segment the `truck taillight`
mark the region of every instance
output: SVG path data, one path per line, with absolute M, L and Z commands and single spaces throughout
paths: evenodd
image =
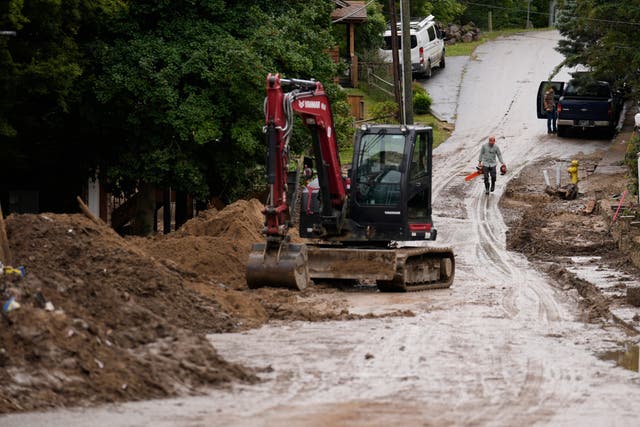
M 424 63 L 424 49 L 425 48 L 421 47 L 419 48 L 420 62 L 420 63 Z
M 433 226 L 429 223 L 411 223 L 413 224 L 409 224 L 409 230 L 412 232 L 430 232 L 432 227 Z
M 559 103 L 557 106 L 557 111 L 559 114 L 562 110 L 562 104 Z

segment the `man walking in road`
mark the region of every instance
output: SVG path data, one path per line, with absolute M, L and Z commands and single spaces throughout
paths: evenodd
M 495 143 L 495 136 L 491 135 L 488 142 L 482 146 L 479 156 L 479 162 L 478 166 L 483 168 L 485 190 L 485 194 L 489 194 L 490 190 L 492 193 L 495 189 L 497 158 L 506 171 L 506 166 L 503 160 L 500 149 Z M 491 181 L 489 184 L 489 177 L 491 177 Z

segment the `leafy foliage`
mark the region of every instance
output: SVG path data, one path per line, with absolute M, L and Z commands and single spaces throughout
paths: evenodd
M 79 121 L 70 119 L 78 110 L 84 96 L 85 84 L 91 80 L 85 58 L 86 49 L 101 27 L 104 18 L 122 6 L 118 0 L 11 0 L 0 4 L 0 29 L 17 31 L 17 36 L 8 39 L 0 36 L 0 86 L 3 90 L 0 106 L 0 148 L 6 158 L 12 158 L 11 163 L 2 168 L 0 180 L 5 191 L 10 182 L 14 188 L 45 188 L 52 183 L 48 180 L 36 181 L 43 176 L 57 176 L 57 186 L 79 195 L 77 184 L 83 182 L 87 175 L 87 168 L 83 133 Z
M 570 66 L 582 65 L 590 68 L 595 76 L 601 79 L 611 81 L 617 89 L 630 89 L 637 98 L 640 85 L 640 41 L 637 35 L 640 24 L 640 4 L 636 2 L 606 1 L 586 1 L 564 0 L 560 2 L 561 12 L 558 17 L 558 28 L 565 38 L 559 42 L 558 51 L 565 55 L 565 65 Z
M 411 3 L 411 12 L 412 16 L 427 16 L 431 13 L 440 22 L 447 24 L 454 22 L 461 16 L 465 9 L 465 5 L 458 1 L 454 0 L 433 0 L 431 1 L 416 1 Z
M 24 176 L 33 175 L 33 165 L 39 165 L 42 177 L 61 170 L 79 184 L 97 170 L 114 191 L 128 194 L 147 184 L 183 190 L 204 199 L 213 195 L 229 201 L 248 193 L 265 158 L 262 130 L 266 74 L 277 72 L 287 76 L 331 82 L 337 69 L 325 51 L 335 44 L 330 16 L 335 4 L 323 0 L 276 2 L 257 0 L 235 2 L 220 0 L 191 0 L 183 2 L 140 0 L 9 0 L 0 4 L 0 27 L 18 30 L 20 36 L 10 39 L 0 38 L 0 87 L 5 90 L 0 107 L 0 136 L 4 153 L 14 159 L 11 172 L 22 171 Z M 351 139 L 347 105 L 341 92 L 329 82 L 325 85 L 336 113 L 336 132 L 341 143 Z M 373 20 L 370 31 L 377 31 Z
M 413 96 L 413 105 L 414 113 L 419 114 L 426 114 L 430 112 L 430 107 L 432 103 L 432 100 L 427 91 L 421 86 L 417 84 L 413 84 L 412 88 Z
M 377 102 L 370 106 L 369 110 L 369 114 L 375 122 L 395 123 L 397 122 L 398 110 L 398 106 L 396 102 L 392 101 L 383 101 L 381 102 Z
M 638 182 L 638 154 L 640 151 L 640 136 L 636 133 L 634 133 L 630 140 L 627 143 L 626 151 L 624 161 L 625 165 L 627 166 L 630 173 L 632 179 Z
M 186 190 L 203 198 L 212 193 L 226 201 L 241 196 L 253 169 L 264 162 L 263 137 L 261 133 L 265 77 L 270 72 L 279 72 L 285 76 L 329 80 L 335 72 L 335 66 L 323 52 L 333 44 L 329 16 L 333 6 L 323 1 L 274 3 L 261 1 L 229 2 L 195 1 L 176 4 L 172 2 L 137 1 L 114 24 L 115 30 L 97 51 L 103 53 L 96 58 L 103 71 L 98 77 L 96 94 L 104 112 L 118 112 L 111 117 L 115 123 L 110 125 L 126 142 L 110 152 L 110 174 L 112 182 L 125 191 L 133 189 L 139 179 L 159 185 Z
M 412 18 L 425 17 L 429 15 L 433 15 L 440 22 L 447 24 L 457 21 L 464 11 L 467 6 L 463 2 L 456 0 L 414 0 L 410 2 L 410 14 Z M 382 5 L 386 16 L 386 20 L 389 21 L 389 2 L 385 0 L 378 0 Z M 396 16 L 400 20 L 400 6 L 401 0 L 396 0 Z
M 461 20 L 463 24 L 471 21 L 483 28 L 488 28 L 488 20 L 489 12 L 491 12 L 492 23 L 493 29 L 524 28 L 527 26 L 527 15 L 533 27 L 540 28 L 549 26 L 549 0 L 531 0 L 530 2 L 526 0 L 485 0 L 481 2 L 461 2 L 467 6 Z

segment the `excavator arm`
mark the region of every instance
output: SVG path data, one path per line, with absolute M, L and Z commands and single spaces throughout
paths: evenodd
M 269 187 L 269 199 L 264 211 L 266 218 L 266 235 L 282 238 L 286 236 L 289 209 L 290 205 L 286 198 L 287 190 L 287 176 L 290 135 L 293 127 L 294 113 L 300 116 L 305 126 L 309 128 L 311 133 L 320 189 L 323 223 L 330 234 L 339 233 L 342 223 L 347 194 L 340 163 L 331 107 L 323 87 L 321 83 L 313 80 L 283 79 L 277 74 L 269 74 L 267 78 L 267 96 L 265 102 L 265 131 L 267 143 L 267 183 Z M 282 91 L 285 86 L 293 88 L 288 92 Z
M 289 156 L 289 141 L 293 128 L 294 114 L 300 116 L 305 126 L 310 129 L 320 189 L 322 222 L 324 233 L 334 235 L 340 232 L 343 223 L 347 197 L 346 185 L 342 175 L 330 103 L 321 83 L 313 80 L 283 79 L 277 74 L 269 74 L 266 81 L 265 118 L 264 130 L 267 147 L 266 174 L 269 196 L 264 208 L 265 224 L 263 231 L 267 238 L 265 243 L 254 244 L 247 268 L 247 282 L 250 287 L 259 287 L 266 283 L 301 289 L 307 286 L 309 279 L 305 246 L 290 243 L 288 233 L 291 213 L 291 203 L 287 198 L 287 183 Z M 283 91 L 284 87 L 291 88 L 288 92 Z

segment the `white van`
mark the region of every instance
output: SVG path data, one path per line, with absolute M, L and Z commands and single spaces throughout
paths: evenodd
M 434 67 L 445 68 L 445 45 L 443 40 L 443 36 L 437 26 L 433 14 L 421 20 L 411 20 L 410 25 L 412 74 L 429 78 Z M 384 47 L 380 50 L 380 54 L 384 61 L 390 63 L 393 61 L 392 53 L 391 30 L 387 29 L 383 35 L 384 39 Z M 398 37 L 399 59 L 402 63 L 402 49 L 401 24 L 398 22 Z

